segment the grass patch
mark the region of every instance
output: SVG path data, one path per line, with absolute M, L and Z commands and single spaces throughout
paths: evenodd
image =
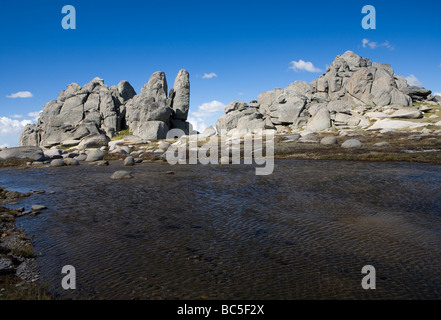
M 33 162 L 33 160 L 29 159 L 8 159 L 6 160 L 0 159 L 0 168 L 3 167 L 10 167 L 21 166 L 25 166 L 27 162 Z
M 57 146 L 57 149 L 62 150 L 68 150 L 72 148 L 72 146 Z
M 123 130 L 117 133 L 117 135 L 111 139 L 112 141 L 121 140 L 127 135 L 131 135 L 130 129 L 125 129 L 127 130 Z
M 31 258 L 35 257 L 34 255 L 33 248 L 30 246 L 22 246 L 24 247 L 14 248 L 10 252 L 17 256 L 19 256 L 25 258 Z

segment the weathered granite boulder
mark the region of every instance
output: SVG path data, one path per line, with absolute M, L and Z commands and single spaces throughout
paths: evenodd
M 107 146 L 110 141 L 109 137 L 107 135 L 103 134 L 99 134 L 97 135 L 93 135 L 85 137 L 78 145 L 78 147 L 81 151 L 81 149 L 94 148 L 99 148 L 105 146 Z
M 87 154 L 86 162 L 91 162 L 100 161 L 104 159 L 105 153 L 106 152 L 96 149 L 92 150 L 90 150 Z
M 342 148 L 351 149 L 357 148 L 361 148 L 363 145 L 359 140 L 355 139 L 350 139 L 346 141 L 341 145 Z
M 189 73 L 185 70 L 180 70 L 175 80 L 174 87 L 172 92 L 170 96 L 171 106 L 174 112 L 173 118 L 180 120 L 186 121 L 187 119 L 190 106 L 190 86 Z
M 42 161 L 46 158 L 42 150 L 38 147 L 19 147 L 17 148 L 8 148 L 1 151 L 0 152 L 0 159 L 6 160 L 13 159 L 29 159 L 35 161 Z
M 431 90 L 430 90 L 423 88 L 414 86 L 410 86 L 402 89 L 403 92 L 411 97 L 413 101 L 421 101 L 426 99 L 432 93 Z

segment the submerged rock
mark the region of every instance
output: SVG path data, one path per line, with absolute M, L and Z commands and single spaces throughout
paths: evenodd
M 121 180 L 132 179 L 133 177 L 133 176 L 130 172 L 126 171 L 116 171 L 115 174 L 114 172 L 110 178 L 110 179 L 115 180 Z

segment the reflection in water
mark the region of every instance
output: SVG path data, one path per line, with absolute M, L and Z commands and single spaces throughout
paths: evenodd
M 136 179 L 115 182 L 108 177 L 122 165 L 114 163 L 109 167 L 91 167 L 32 169 L 0 169 L 0 185 L 13 189 L 43 189 L 57 193 L 32 196 L 19 204 L 29 206 L 37 201 L 50 209 L 35 218 L 22 218 L 19 223 L 35 240 L 36 252 L 44 255 L 37 259 L 44 281 L 48 283 L 51 291 L 63 298 L 110 299 L 199 299 L 203 296 L 213 299 L 307 299 L 342 298 L 439 298 L 441 291 L 441 219 L 440 166 L 417 164 L 279 160 L 272 176 L 256 176 L 252 166 L 175 166 L 159 163 L 142 164 L 129 169 Z M 67 292 L 61 289 L 61 270 L 64 265 L 74 265 L 77 272 L 77 291 Z M 362 267 L 369 264 L 377 268 L 377 290 L 365 291 L 361 289 Z M 175 171 L 174 175 L 163 174 L 171 169 Z

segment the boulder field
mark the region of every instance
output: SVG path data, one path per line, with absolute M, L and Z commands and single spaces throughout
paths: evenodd
M 336 57 L 325 74 L 312 82 L 296 81 L 284 89 L 277 89 L 263 93 L 249 103 L 242 101 L 233 101 L 225 107 L 225 114 L 217 122 L 217 132 L 223 135 L 243 134 L 261 132 L 265 130 L 275 130 L 279 133 L 300 131 L 319 132 L 333 128 L 338 130 L 350 128 L 355 129 L 368 129 L 377 119 L 387 119 L 379 129 L 395 129 L 393 119 L 419 119 L 424 117 L 424 113 L 431 109 L 426 104 L 439 105 L 441 98 L 432 96 L 430 90 L 413 86 L 409 86 L 405 78 L 396 74 L 390 65 L 376 62 L 372 63 L 369 59 L 360 57 L 350 50 L 341 55 Z M 411 122 L 407 127 L 413 127 Z M 419 107 L 418 103 L 425 105 Z
M 306 151 L 299 145 L 313 144 L 322 151 L 337 147 L 364 152 L 372 147 L 395 148 L 397 153 L 408 152 L 406 144 L 420 142 L 408 139 L 407 135 L 423 136 L 429 151 L 437 147 L 438 138 L 441 134 L 441 97 L 432 95 L 431 91 L 422 87 L 409 86 L 405 78 L 396 74 L 390 65 L 371 61 L 358 55 L 350 50 L 341 55 L 337 56 L 325 73 L 311 83 L 296 81 L 285 88 L 264 92 L 248 103 L 244 101 L 234 101 L 225 106 L 225 114 L 218 119 L 216 128 L 210 127 L 201 133 L 193 132 L 187 120 L 190 106 L 190 76 L 186 70 L 180 70 L 175 80 L 173 89 L 169 90 L 165 74 L 161 72 L 154 73 L 138 95 L 128 81 L 121 81 L 117 86 L 107 87 L 102 79 L 96 78 L 82 87 L 75 83 L 68 85 L 56 99 L 45 104 L 38 123 L 26 126 L 20 137 L 20 148 L 0 150 L 0 161 L 11 159 L 21 159 L 33 165 L 74 166 L 84 161 L 92 164 L 108 165 L 108 160 L 125 159 L 125 166 L 131 166 L 145 161 L 160 160 L 171 144 L 180 144 L 188 146 L 187 135 L 197 134 L 200 139 L 261 133 L 270 132 L 284 137 L 279 141 L 281 153 Z M 186 135 L 165 141 L 168 131 L 179 128 Z M 353 134 L 365 137 L 360 141 L 344 142 Z M 383 142 L 383 136 L 391 139 Z M 373 147 L 370 141 L 379 145 Z

